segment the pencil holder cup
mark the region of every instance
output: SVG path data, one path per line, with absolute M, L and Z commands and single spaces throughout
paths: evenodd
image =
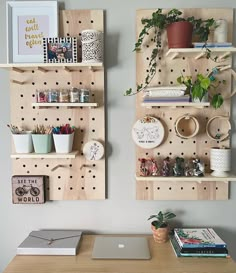
M 32 153 L 33 151 L 33 147 L 31 131 L 26 131 L 19 134 L 12 134 L 14 144 L 15 148 L 15 152 L 18 153 Z
M 34 147 L 35 153 L 46 154 L 46 153 L 50 153 L 52 149 L 52 135 L 50 134 L 32 134 L 33 143 Z
M 72 151 L 74 136 L 74 132 L 70 134 L 53 134 L 54 141 L 56 153 L 70 153 Z

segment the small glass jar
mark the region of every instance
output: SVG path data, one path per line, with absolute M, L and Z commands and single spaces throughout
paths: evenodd
M 81 89 L 80 92 L 80 102 L 83 103 L 89 103 L 90 101 L 90 90 L 86 89 Z
M 38 103 L 46 103 L 47 101 L 47 90 L 36 90 L 36 99 Z
M 47 97 L 49 98 L 47 99 L 49 103 L 57 103 L 58 101 L 58 91 L 56 89 L 52 89 L 48 91 L 48 95 Z
M 68 103 L 69 101 L 69 93 L 67 89 L 63 89 L 59 91 L 59 102 L 62 103 Z
M 70 102 L 73 103 L 78 103 L 79 101 L 79 94 L 80 90 L 77 88 L 72 88 L 70 91 Z

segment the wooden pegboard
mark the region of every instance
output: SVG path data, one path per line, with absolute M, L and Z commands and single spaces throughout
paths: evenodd
M 26 70 L 19 70 L 15 69 L 10 72 L 11 80 L 16 81 L 11 83 L 11 123 L 26 128 L 33 129 L 36 124 L 52 125 L 57 126 L 68 123 L 77 127 L 75 136 L 73 150 L 80 151 L 75 159 L 13 159 L 13 175 L 49 175 L 49 186 L 47 189 L 50 200 L 80 200 L 105 199 L 105 156 L 100 161 L 86 161 L 82 152 L 84 144 L 91 140 L 99 140 L 105 147 L 105 117 L 104 86 L 104 67 L 93 70 L 87 66 L 74 69 L 63 69 L 62 64 L 57 67 L 50 67 L 50 70 L 45 69 L 40 69 L 36 66 Z M 98 108 L 88 108 L 84 107 L 74 108 L 59 107 L 49 108 L 39 108 L 31 105 L 35 100 L 35 89 L 66 88 L 72 87 L 85 88 L 91 90 L 93 101 L 98 103 Z M 81 59 L 81 43 L 80 41 L 81 31 L 85 29 L 95 29 L 103 32 L 104 28 L 103 10 L 64 10 L 60 12 L 60 37 L 78 37 L 79 41 L 78 46 L 78 51 Z M 58 165 L 63 165 L 52 172 L 51 170 Z M 82 168 L 83 164 L 87 166 Z M 24 84 L 16 84 L 20 82 Z
M 229 139 L 222 142 L 210 139 L 206 134 L 206 125 L 208 120 L 212 117 L 217 115 L 230 116 L 230 100 L 225 100 L 223 106 L 219 109 L 215 110 L 211 107 L 206 107 L 201 109 L 190 107 L 180 107 L 176 108 L 166 107 L 157 107 L 149 109 L 141 106 L 143 96 L 139 93 L 136 100 L 136 120 L 142 118 L 147 115 L 153 116 L 160 119 L 165 128 L 165 138 L 162 144 L 156 148 L 151 150 L 142 149 L 136 146 L 136 175 L 139 176 L 139 158 L 156 158 L 159 164 L 167 156 L 171 157 L 173 162 L 175 157 L 180 156 L 186 158 L 198 157 L 204 161 L 206 172 L 210 173 L 209 156 L 210 158 L 210 148 L 220 146 L 218 145 L 230 146 Z M 137 199 L 152 200 L 217 200 L 228 199 L 228 182 L 223 180 L 221 182 L 210 179 L 206 183 L 208 188 L 204 189 L 203 183 L 194 182 L 194 178 L 184 182 L 180 181 L 176 182 L 174 177 L 164 181 L 159 177 L 154 181 L 144 177 L 141 181 L 137 179 L 136 195 Z M 186 55 L 179 58 L 172 59 L 166 56 L 168 49 L 166 37 L 166 33 L 164 33 L 162 38 L 164 47 L 161 55 L 160 53 L 157 68 L 157 73 L 151 83 L 151 86 L 166 86 L 177 85 L 176 79 L 182 74 L 195 76 L 199 73 L 206 74 L 212 70 L 216 65 L 231 65 L 233 60 L 231 56 L 218 64 L 205 58 L 201 58 L 197 60 L 192 56 Z M 203 19 L 211 18 L 218 19 L 223 18 L 227 20 L 228 24 L 228 41 L 232 43 L 233 15 L 233 9 L 183 9 L 183 15 L 187 17 L 192 15 Z M 194 116 L 198 119 L 200 126 L 200 131 L 196 136 L 190 139 L 182 139 L 176 136 L 174 125 L 177 118 L 184 114 L 190 114 Z M 153 45 L 149 35 L 145 39 L 141 52 L 136 53 L 136 71 L 137 85 L 144 81 Z M 226 80 L 226 85 L 222 85 L 222 90 L 225 97 L 231 93 L 231 72 L 229 68 L 217 75 L 217 79 L 222 80 Z M 139 10 L 137 13 L 136 23 L 137 27 L 136 40 L 142 28 L 141 19 L 150 17 L 155 10 Z M 216 131 L 225 132 L 224 124 L 216 124 Z

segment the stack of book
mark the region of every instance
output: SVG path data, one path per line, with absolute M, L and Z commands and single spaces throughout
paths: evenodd
M 220 238 L 212 228 L 197 228 L 195 229 L 181 228 L 174 229 L 174 233 L 171 237 L 171 243 L 175 253 L 177 257 L 215 257 L 220 258 L 220 257 L 224 258 L 229 257 L 226 243 Z
M 190 98 L 189 94 L 185 94 L 186 88 L 186 86 L 180 85 L 178 86 L 166 86 L 156 87 L 146 88 L 143 92 L 143 102 L 146 103 L 174 103 L 189 102 Z

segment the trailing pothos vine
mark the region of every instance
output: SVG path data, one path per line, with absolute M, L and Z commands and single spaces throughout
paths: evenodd
M 158 56 L 162 48 L 162 35 L 167 26 L 174 22 L 187 21 L 193 24 L 193 34 L 197 35 L 200 42 L 206 42 L 208 38 L 210 32 L 210 28 L 215 25 L 215 21 L 213 18 L 205 20 L 199 19 L 195 19 L 192 15 L 192 17 L 185 18 L 181 17 L 182 12 L 177 9 L 172 9 L 167 13 L 163 13 L 163 9 L 159 9 L 152 13 L 151 18 L 146 18 L 140 19 L 143 27 L 139 34 L 138 39 L 135 45 L 134 51 L 140 51 L 145 37 L 150 34 L 150 30 L 154 29 L 153 35 L 149 38 L 154 42 L 154 47 L 152 50 L 150 58 L 149 57 L 148 71 L 144 81 L 144 83 L 138 84 L 135 92 L 130 88 L 125 91 L 125 95 L 128 96 L 134 95 L 145 89 L 149 85 L 156 74 L 156 69 L 158 60 Z

